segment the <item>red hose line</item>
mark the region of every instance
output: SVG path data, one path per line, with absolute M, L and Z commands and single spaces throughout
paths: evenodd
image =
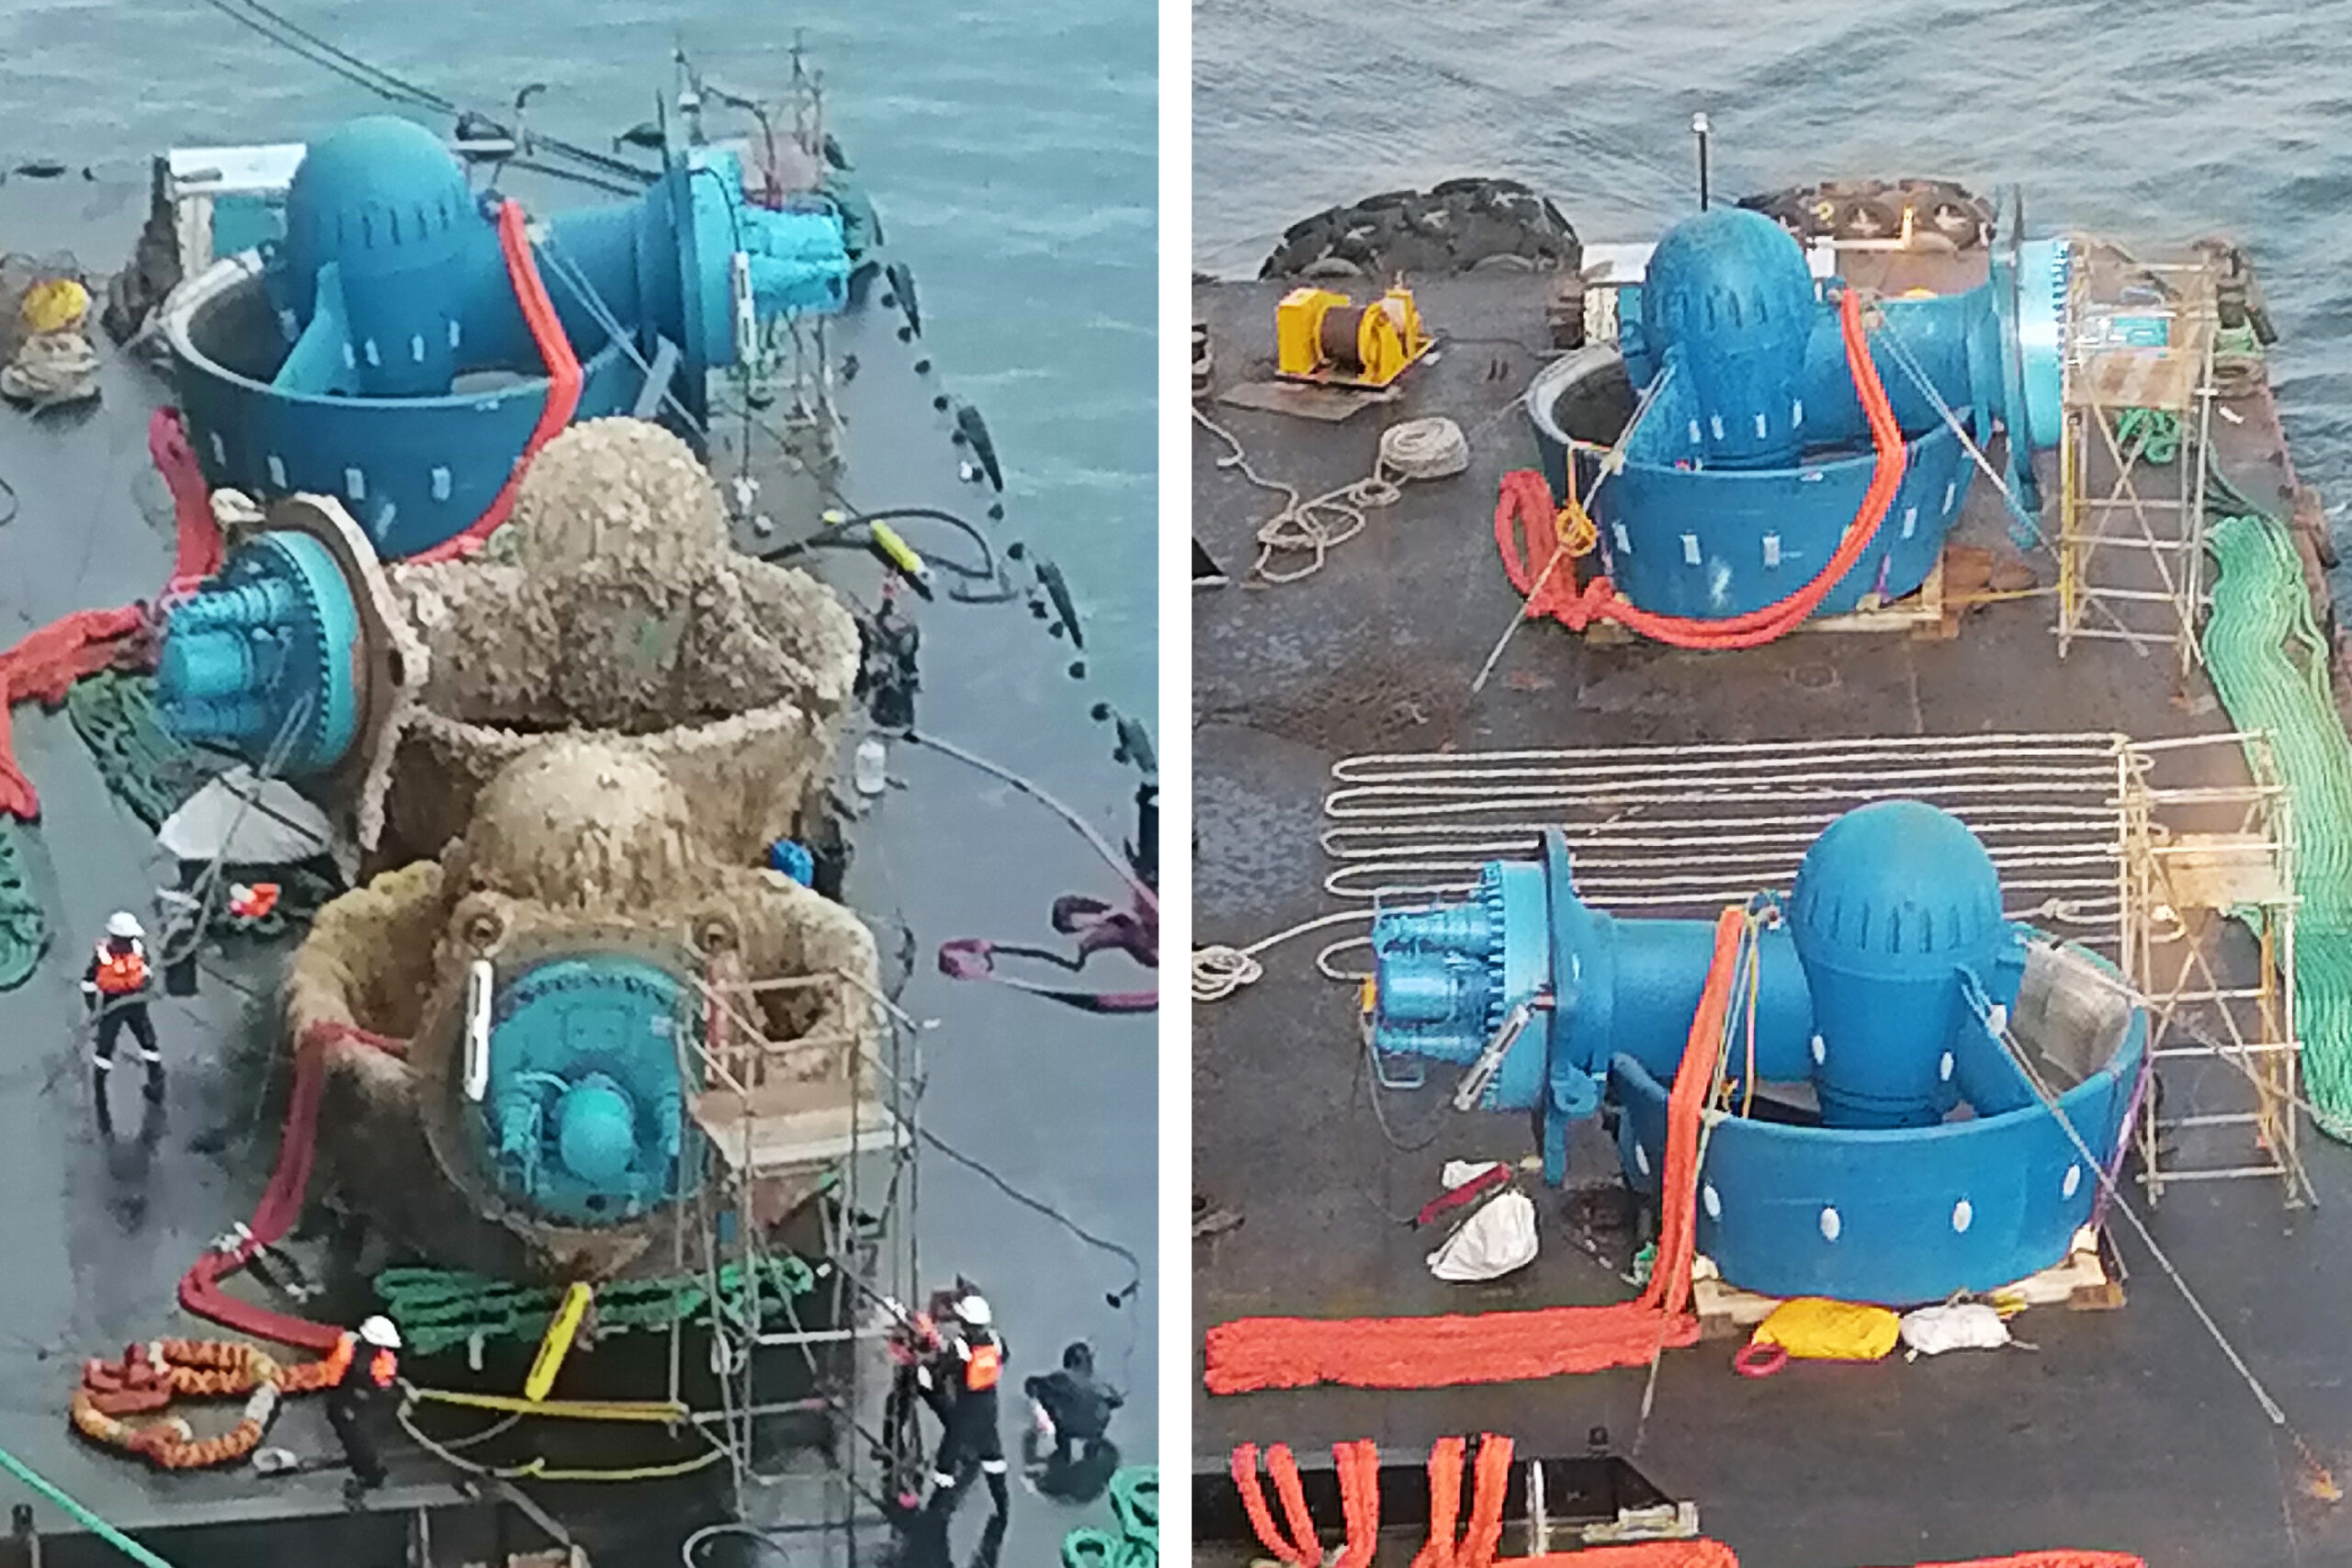
M 189 442 L 183 416 L 175 409 L 163 408 L 152 414 L 148 433 L 148 448 L 152 463 L 165 482 L 173 501 L 175 526 L 175 554 L 173 572 L 164 591 L 167 598 L 186 592 L 219 570 L 222 561 L 222 539 L 198 460 Z
M 325 1079 L 327 1046 L 344 1039 L 399 1055 L 406 1052 L 406 1043 L 365 1032 L 350 1025 L 322 1024 L 307 1029 L 296 1046 L 294 1082 L 284 1134 L 271 1177 L 243 1237 L 230 1250 L 207 1252 L 184 1275 L 177 1292 L 182 1307 L 190 1313 L 251 1337 L 325 1353 L 333 1350 L 343 1331 L 341 1327 L 273 1312 L 225 1294 L 218 1288 L 221 1280 L 243 1268 L 257 1252 L 281 1239 L 300 1220 L 315 1156 L 318 1113 Z
M 475 553 L 509 515 L 523 476 L 537 453 L 570 423 L 577 410 L 582 384 L 582 369 L 562 328 L 537 268 L 520 205 L 509 197 L 502 202 L 498 221 L 501 244 L 512 286 L 549 377 L 548 391 L 538 422 L 501 490 L 484 513 L 464 531 L 409 558 L 414 564 L 432 564 L 462 558 Z
M 1760 646 L 1788 633 L 1808 618 L 1873 542 L 1900 487 L 1905 463 L 1905 445 L 1868 349 L 1859 292 L 1849 285 L 1839 297 L 1839 321 L 1849 368 L 1871 427 L 1876 459 L 1870 487 L 1831 559 L 1814 579 L 1787 597 L 1758 609 L 1722 619 L 1670 616 L 1643 611 L 1622 597 L 1607 575 L 1597 576 L 1579 594 L 1555 575 L 1537 593 L 1532 586 L 1551 566 L 1559 544 L 1553 538 L 1539 560 L 1532 546 L 1522 559 L 1518 535 L 1522 521 L 1548 531 L 1554 510 L 1548 485 L 1540 474 L 1522 469 L 1505 475 L 1496 517 L 1496 532 L 1507 575 L 1520 592 L 1529 596 L 1528 615 L 1547 615 L 1579 633 L 1594 620 L 1608 620 L 1658 642 L 1692 649 L 1734 649 Z

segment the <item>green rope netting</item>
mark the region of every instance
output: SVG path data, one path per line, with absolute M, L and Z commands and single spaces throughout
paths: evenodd
M 38 965 L 49 938 L 44 904 L 31 885 L 25 826 L 11 818 L 0 817 L 0 991 L 23 984 Z
M 404 1266 L 384 1269 L 374 1280 L 376 1292 L 413 1348 L 420 1355 L 431 1355 L 476 1338 L 537 1340 L 543 1337 L 560 1302 L 561 1288 L 524 1285 L 458 1270 Z M 710 1300 L 707 1277 L 696 1274 L 677 1278 L 608 1282 L 596 1289 L 594 1319 L 598 1335 L 640 1328 L 667 1329 L 673 1321 L 693 1319 Z M 790 1313 L 792 1301 L 814 1289 L 815 1276 L 808 1265 L 796 1256 L 760 1259 L 754 1268 L 757 1303 L 747 1301 L 743 1267 L 729 1263 L 718 1271 L 722 1310 L 741 1325 Z
M 1113 1475 L 1107 1495 L 1117 1524 L 1116 1532 L 1090 1528 L 1074 1529 L 1066 1536 L 1061 1551 L 1062 1568 L 1157 1568 L 1159 1532 L 1158 1473 L 1156 1466 L 1125 1467 Z
M 65 705 L 74 727 L 88 749 L 108 788 L 151 829 L 156 829 L 205 783 L 211 772 L 196 752 L 167 731 L 154 708 L 153 675 L 108 670 L 80 679 L 69 691 Z
M 2333 698 L 2327 647 L 2313 616 L 2301 563 L 2285 526 L 2259 514 L 2221 516 L 2209 526 L 2208 542 L 2218 566 L 2202 652 L 2223 706 L 2239 730 L 2266 731 L 2290 800 L 2297 911 L 2293 985 L 2306 1087 L 2319 1127 L 2331 1136 L 2352 1142 L 2352 750 Z
M 2155 465 L 2169 465 L 2178 457 L 2180 449 L 2180 422 L 2177 415 L 2170 411 L 2139 408 L 2122 410 L 2116 419 L 2116 442 L 2128 455 Z

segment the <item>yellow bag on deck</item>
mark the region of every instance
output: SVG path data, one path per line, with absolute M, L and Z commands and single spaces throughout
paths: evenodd
M 27 331 L 36 335 L 77 329 L 86 318 L 91 300 L 88 293 L 78 281 L 69 278 L 53 278 L 36 285 L 27 291 L 20 305 L 20 316 Z
M 1792 1359 L 1874 1360 L 1888 1356 L 1900 1338 L 1899 1314 L 1882 1306 L 1841 1303 L 1821 1298 L 1800 1298 L 1782 1302 L 1756 1327 L 1750 1344 L 1781 1346 Z

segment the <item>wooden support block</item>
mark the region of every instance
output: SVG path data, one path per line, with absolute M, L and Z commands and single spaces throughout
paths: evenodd
M 2026 1306 L 2064 1305 L 2072 1310 L 2110 1310 L 2125 1304 L 2121 1288 L 2110 1279 L 2098 1254 L 2097 1237 L 2086 1226 L 2076 1234 L 2066 1259 L 2012 1285 L 1982 1294 L 1981 1299 L 1997 1303 L 2013 1299 Z M 1700 1258 L 1693 1269 L 1692 1301 L 1703 1339 L 1744 1338 L 1781 1303 L 1781 1300 L 1742 1290 L 1723 1280 L 1710 1259 Z

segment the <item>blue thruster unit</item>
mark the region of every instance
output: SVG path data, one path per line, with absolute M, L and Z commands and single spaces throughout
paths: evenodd
M 1593 500 L 1601 560 L 1616 586 L 1645 611 L 1714 620 L 1757 611 L 1795 593 L 1825 568 L 1860 507 L 1876 465 L 1866 418 L 1854 385 L 1833 294 L 1793 236 L 1759 212 L 1726 207 L 1685 219 L 1660 238 L 1640 283 L 1619 289 L 1617 346 L 1570 354 L 1538 374 L 1526 400 L 1555 499 L 1593 493 L 1601 465 L 1594 449 L 1620 437 L 1626 407 L 1592 390 L 1603 378 L 1621 378 L 1651 404 L 1626 443 L 1624 467 Z M 1989 281 L 1960 294 L 1880 299 L 1868 351 L 1906 444 L 1904 480 L 1871 546 L 1829 592 L 1816 614 L 1846 613 L 1868 595 L 1889 601 L 1917 591 L 1939 558 L 1975 473 L 1962 435 L 1982 446 L 2007 433 L 2007 486 L 2024 512 L 2039 509 L 2031 457 L 2061 438 L 2060 380 L 2072 256 L 2064 240 L 2023 243 L 2013 237 L 1991 257 Z
M 165 723 L 180 739 L 232 750 L 259 762 L 276 757 L 279 772 L 297 778 L 334 769 L 354 744 L 361 710 L 362 628 L 343 569 L 324 544 L 302 531 L 280 530 L 263 534 L 240 548 L 197 593 L 170 609 L 156 670 L 158 703 Z
M 1904 1303 L 2007 1284 L 2057 1261 L 2088 1215 L 2098 1180 L 2066 1126 L 2107 1164 L 2120 1156 L 2145 1046 L 2146 1021 L 2096 955 L 2052 942 L 2002 917 L 1998 875 L 1979 841 L 1959 820 L 1928 804 L 1896 799 L 1858 808 L 1830 824 L 1806 853 L 1787 902 L 1753 930 L 1754 1045 L 1749 1066 L 1745 983 L 1726 1075 L 1781 1110 L 1713 1121 L 1701 1170 L 1699 1243 L 1732 1282 L 1758 1292 Z M 1568 1129 L 1607 1101 L 1616 1107 L 1619 1151 L 1629 1182 L 1655 1193 L 1663 1173 L 1668 1100 L 1712 964 L 1712 921 L 1615 919 L 1577 897 L 1564 835 L 1552 830 L 1541 863 L 1492 863 L 1464 904 L 1382 913 L 1372 933 L 1376 970 L 1373 1047 L 1385 1063 L 1413 1056 L 1467 1066 L 1459 1103 L 1539 1115 L 1547 1180 L 1565 1180 Z M 2020 1067 L 2004 1032 L 2044 1057 L 2038 1070 L 2058 1086 L 2063 1125 Z
M 624 955 L 585 953 L 543 961 L 497 983 L 488 1007 L 488 1029 L 469 1038 L 468 1093 L 480 1089 L 477 1125 L 485 1169 L 503 1199 L 548 1223 L 591 1227 L 628 1222 L 683 1195 L 694 1164 L 681 1159 L 682 1083 L 676 1034 L 684 990 L 673 976 Z
M 427 130 L 396 116 L 356 119 L 308 149 L 286 190 L 282 233 L 194 278 L 163 319 L 191 436 L 209 481 L 268 498 L 300 491 L 339 497 L 385 558 L 413 556 L 462 532 L 490 507 L 539 420 L 550 386 L 499 241 L 495 198 L 472 192 L 458 160 Z M 842 211 L 831 197 L 810 195 L 773 209 L 747 199 L 741 159 L 729 149 L 673 148 L 657 180 L 635 201 L 559 213 L 532 227 L 536 265 L 583 373 L 575 420 L 632 412 L 654 370 L 699 418 L 706 372 L 730 365 L 768 322 L 843 308 L 851 268 Z

